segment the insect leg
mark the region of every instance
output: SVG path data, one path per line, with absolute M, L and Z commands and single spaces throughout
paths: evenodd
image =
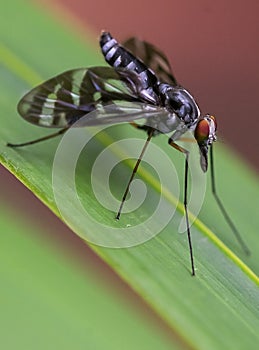
M 217 193 L 216 188 L 215 174 L 213 156 L 213 145 L 211 145 L 210 150 L 210 158 L 211 172 L 211 176 L 212 192 L 220 210 L 222 213 L 225 219 L 232 231 L 240 245 L 244 251 L 247 255 L 250 255 L 250 251 L 244 242 L 240 234 L 232 220 L 228 214 L 222 202 Z
M 121 212 L 126 199 L 127 195 L 129 191 L 130 185 L 132 181 L 133 180 L 138 168 L 141 161 L 149 143 L 153 135 L 153 129 L 151 129 L 149 133 L 146 141 L 144 145 L 140 155 L 136 163 L 131 176 L 123 196 L 116 218 L 118 221 L 120 218 Z
M 129 122 L 130 125 L 137 129 L 139 129 L 147 131 L 148 129 L 148 127 L 144 125 L 140 125 L 134 122 Z
M 12 147 L 13 148 L 17 147 L 21 147 L 34 144 L 36 143 L 50 139 L 60 135 L 66 132 L 69 128 L 70 127 L 65 127 L 57 132 L 34 140 L 23 143 L 16 144 L 8 143 L 7 144 L 8 147 Z
M 193 251 L 191 237 L 191 233 L 189 223 L 188 211 L 187 204 L 188 184 L 188 170 L 189 166 L 188 165 L 189 155 L 189 151 L 182 147 L 177 144 L 170 138 L 169 141 L 169 145 L 171 145 L 171 146 L 185 155 L 185 166 L 184 185 L 184 200 L 185 216 L 186 220 L 187 232 L 189 246 L 191 265 L 192 275 L 195 276 L 194 259 L 193 255 Z

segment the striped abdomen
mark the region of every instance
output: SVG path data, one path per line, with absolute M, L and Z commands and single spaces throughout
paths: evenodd
M 102 32 L 100 39 L 100 43 L 101 49 L 107 63 L 116 69 L 119 68 L 124 69 L 127 71 L 132 71 L 136 73 L 139 78 L 141 82 L 141 86 L 143 94 L 154 103 L 158 103 L 157 93 L 155 92 L 158 81 L 156 77 L 152 71 L 140 60 L 133 55 L 123 47 L 107 32 Z

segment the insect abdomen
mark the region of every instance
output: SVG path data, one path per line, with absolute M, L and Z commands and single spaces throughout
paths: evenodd
M 157 105 L 159 104 L 159 98 L 157 94 L 157 85 L 158 81 L 155 75 L 143 62 L 133 55 L 122 46 L 119 45 L 117 41 L 112 37 L 110 33 L 106 32 L 102 32 L 100 39 L 100 45 L 105 59 L 107 63 L 113 67 L 123 77 L 123 72 L 119 72 L 119 69 L 125 69 L 126 73 L 127 71 L 137 73 L 131 77 L 138 92 L 138 96 L 142 98 L 150 103 Z
M 106 61 L 114 68 L 124 68 L 125 70 L 134 71 L 140 77 L 143 88 L 145 89 L 157 83 L 157 78 L 150 69 L 148 69 L 144 63 L 133 55 L 123 47 L 119 45 L 117 41 L 107 32 L 102 32 L 100 39 L 100 43 L 101 49 Z

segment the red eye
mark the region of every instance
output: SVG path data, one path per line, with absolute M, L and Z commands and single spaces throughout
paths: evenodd
M 210 132 L 210 126 L 209 122 L 205 119 L 201 119 L 197 124 L 197 125 L 195 129 L 194 135 L 197 142 L 199 144 L 203 142 L 208 140 Z

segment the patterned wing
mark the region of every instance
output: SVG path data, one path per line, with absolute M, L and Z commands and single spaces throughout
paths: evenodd
M 122 44 L 128 50 L 135 56 L 139 58 L 144 62 L 146 66 L 153 70 L 160 81 L 166 83 L 173 85 L 177 85 L 177 82 L 174 76 L 169 62 L 167 58 L 164 53 L 157 48 L 151 44 L 145 41 L 143 41 L 135 37 L 131 37 Z
M 140 118 L 147 118 L 162 112 L 161 108 L 154 106 L 139 96 L 137 81 L 134 73 L 122 71 L 119 75 L 113 68 L 107 67 L 94 67 L 87 69 L 77 69 L 68 71 L 48 80 L 30 91 L 22 98 L 18 105 L 18 111 L 24 119 L 34 124 L 47 127 L 54 127 L 63 128 L 71 125 L 83 117 L 87 115 L 85 125 L 95 125 L 108 123 L 125 122 Z M 98 113 L 90 113 L 94 111 Z

